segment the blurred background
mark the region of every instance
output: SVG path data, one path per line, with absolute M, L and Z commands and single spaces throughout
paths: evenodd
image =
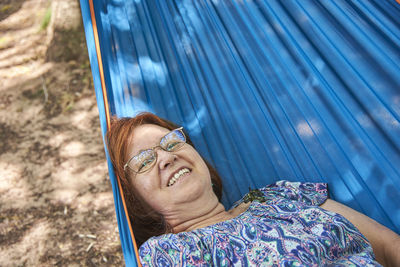
M 78 0 L 0 0 L 0 196 L 0 266 L 95 266 L 124 265 L 115 215 L 112 193 L 107 171 L 96 102 Z

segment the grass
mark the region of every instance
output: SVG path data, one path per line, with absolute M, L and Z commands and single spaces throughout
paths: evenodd
M 13 7 L 9 4 L 7 5 L 6 5 L 1 8 L 1 12 L 6 12 L 12 8 Z
M 52 14 L 51 4 L 47 9 L 43 18 L 40 28 L 40 30 L 45 30 L 48 26 L 50 22 Z

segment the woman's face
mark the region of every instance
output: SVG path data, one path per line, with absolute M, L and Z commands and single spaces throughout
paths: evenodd
M 157 160 L 152 168 L 143 173 L 138 173 L 130 172 L 130 179 L 133 186 L 148 205 L 161 214 L 167 217 L 191 208 L 194 203 L 198 204 L 208 198 L 212 197 L 217 198 L 212 190 L 210 174 L 208 169 L 204 161 L 195 149 L 190 144 L 184 144 L 181 148 L 172 152 L 167 152 L 160 148 L 156 148 Z M 136 155 L 141 151 L 158 146 L 161 139 L 171 130 L 152 124 L 145 124 L 137 127 L 134 130 L 129 143 L 127 157 L 128 159 Z M 177 173 L 177 178 L 173 179 L 176 175 Z

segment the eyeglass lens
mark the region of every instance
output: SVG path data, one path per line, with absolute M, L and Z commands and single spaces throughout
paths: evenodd
M 133 171 L 137 173 L 141 173 L 146 171 L 150 169 L 157 160 L 157 154 L 154 149 L 148 149 L 143 151 L 142 151 L 137 155 L 132 158 L 128 164 Z M 163 137 L 160 141 L 159 147 L 166 151 L 171 152 L 176 150 L 183 146 L 183 144 L 187 141 L 181 127 L 172 131 Z

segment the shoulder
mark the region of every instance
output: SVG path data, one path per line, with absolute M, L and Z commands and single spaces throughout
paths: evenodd
M 281 180 L 274 183 L 258 189 L 263 192 L 267 200 L 274 201 L 282 199 L 283 200 L 287 200 L 300 201 L 310 205 L 320 205 L 325 202 L 328 197 L 328 187 L 326 183 L 297 182 L 293 182 L 285 180 Z

